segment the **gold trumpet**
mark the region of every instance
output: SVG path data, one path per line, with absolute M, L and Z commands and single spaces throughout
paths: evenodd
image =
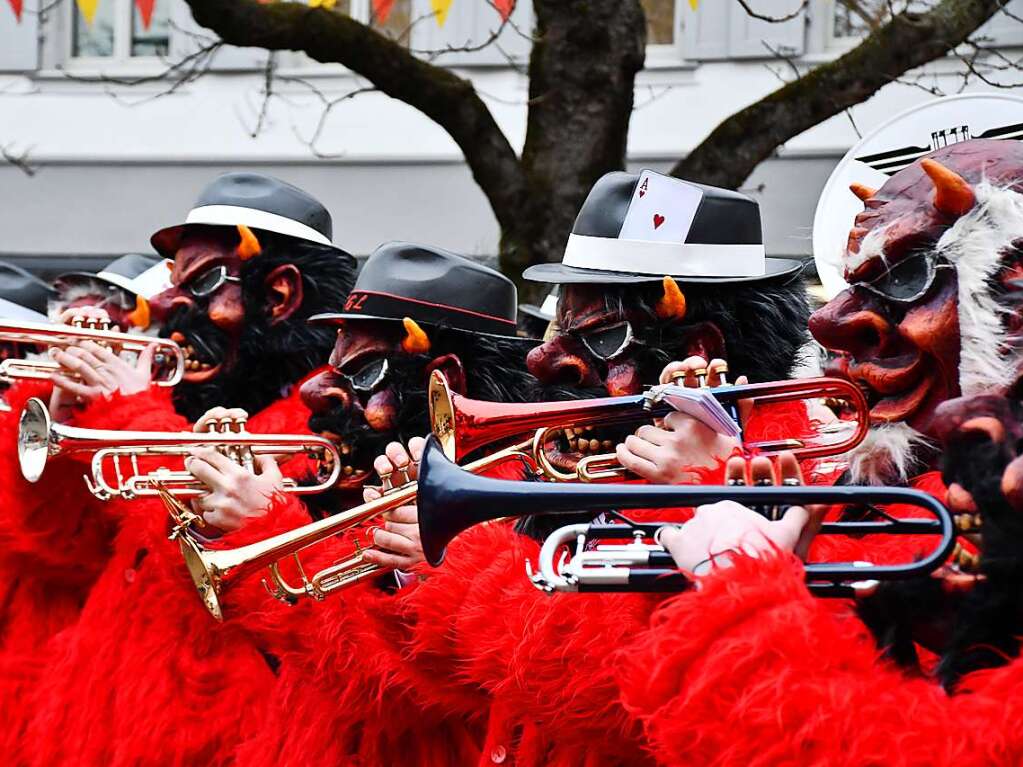
M 264 579 L 264 585 L 272 597 L 292 603 L 305 596 L 320 601 L 330 594 L 359 582 L 381 570 L 377 565 L 365 562 L 357 549 L 351 557 L 321 570 L 309 578 L 306 574 L 298 554 L 306 548 L 371 521 L 389 511 L 415 501 L 418 485 L 404 473 L 404 482 L 391 488 L 389 478 L 385 478 L 384 493 L 381 497 L 348 510 L 257 542 L 232 549 L 210 549 L 186 532 L 177 539 L 190 574 L 204 605 L 217 620 L 222 620 L 221 596 L 227 588 L 247 575 L 264 567 L 268 568 L 271 585 Z M 520 460 L 534 468 L 532 456 L 534 441 L 530 439 L 504 449 L 466 465 L 465 471 L 479 473 L 509 460 Z M 302 582 L 297 586 L 290 585 L 281 574 L 279 563 L 289 557 L 294 558 Z
M 0 342 L 26 344 L 63 349 L 81 341 L 90 340 L 107 347 L 116 353 L 125 351 L 139 353 L 150 347 L 156 347 L 153 366 L 159 375 L 153 382 L 162 387 L 172 387 L 181 381 L 185 368 L 184 354 L 178 344 L 168 339 L 119 332 L 108 330 L 106 324 L 88 320 L 79 320 L 71 325 L 5 321 L 0 324 Z M 0 363 L 0 380 L 9 381 L 29 379 L 44 380 L 51 378 L 61 367 L 58 363 L 48 360 L 7 359 Z M 67 373 L 71 378 L 76 376 L 72 373 Z
M 38 481 L 51 458 L 82 453 L 92 453 L 90 472 L 84 479 L 92 495 L 102 500 L 117 497 L 128 500 L 138 497 L 162 497 L 187 498 L 205 494 L 209 490 L 189 472 L 162 467 L 149 471 L 140 470 L 139 459 L 150 457 L 187 457 L 191 449 L 212 446 L 251 470 L 256 455 L 290 456 L 304 454 L 316 457 L 330 456 L 333 460 L 330 477 L 313 485 L 300 485 L 289 479 L 285 480 L 284 492 L 306 494 L 322 492 L 335 484 L 340 475 L 341 461 L 337 448 L 327 439 L 313 435 L 257 434 L 242 431 L 242 421 L 224 421 L 211 424 L 215 431 L 205 433 L 125 431 L 88 429 L 53 423 L 44 403 L 36 398 L 30 398 L 22 412 L 19 425 L 18 456 L 22 474 L 30 482 Z
M 624 423 L 647 420 L 672 411 L 672 405 L 658 398 L 658 392 L 670 392 L 674 387 L 661 387 L 642 395 L 591 400 L 520 405 L 477 401 L 452 393 L 443 375 L 434 371 L 428 388 L 432 430 L 448 459 L 459 460 L 480 448 L 513 439 L 515 443 L 465 466 L 465 471 L 477 474 L 508 460 L 521 460 L 530 470 L 550 482 L 579 479 L 553 468 L 544 451 L 554 424 Z M 388 478 L 384 478 L 385 493 L 381 498 L 253 544 L 231 549 L 211 549 L 187 534 L 178 539 L 191 576 L 204 605 L 217 618 L 222 619 L 220 597 L 228 586 L 262 567 L 269 568 L 271 585 L 263 580 L 271 596 L 291 603 L 302 597 L 322 599 L 381 570 L 375 565 L 366 563 L 357 549 L 352 556 L 308 577 L 297 554 L 304 549 L 363 524 L 416 499 L 418 486 L 406 477 L 404 483 L 392 488 Z M 746 443 L 764 454 L 792 448 L 803 457 L 841 453 L 858 443 L 866 432 L 866 408 L 861 391 L 846 381 L 831 379 L 807 379 L 803 380 L 725 387 L 711 390 L 713 395 L 731 406 L 743 398 L 764 405 L 827 397 L 845 401 L 855 417 L 835 435 L 819 430 L 796 441 L 791 439 Z M 290 585 L 280 573 L 280 561 L 293 557 L 301 580 L 299 586 Z M 618 467 L 606 464 L 601 480 L 623 473 Z M 613 455 L 592 458 L 610 461 Z

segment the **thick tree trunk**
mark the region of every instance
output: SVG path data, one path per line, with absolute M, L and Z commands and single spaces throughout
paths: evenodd
M 814 68 L 799 78 L 725 120 L 697 147 L 673 168 L 672 174 L 678 177 L 729 188 L 738 188 L 761 162 L 769 157 L 788 140 L 850 107 L 863 102 L 883 87 L 913 69 L 942 56 L 963 42 L 1004 4 L 1005 0 L 942 0 L 929 12 L 899 14 L 842 57 Z
M 535 0 L 536 38 L 530 58 L 530 99 L 527 135 L 521 160 L 528 182 L 530 200 L 525 219 L 503 232 L 501 262 L 503 272 L 515 280 L 529 264 L 560 260 L 574 218 L 592 184 L 604 173 L 624 168 L 629 121 L 633 107 L 634 79 L 644 65 L 646 26 L 639 0 Z M 519 282 L 526 296 L 539 292 L 535 286 Z

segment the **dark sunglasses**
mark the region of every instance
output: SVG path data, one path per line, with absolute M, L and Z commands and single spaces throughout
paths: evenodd
M 634 340 L 633 330 L 629 321 L 624 321 L 589 331 L 580 332 L 576 334 L 583 346 L 595 357 L 604 361 L 611 360 L 625 351 Z
M 925 253 L 919 253 L 900 262 L 876 277 L 869 280 L 853 283 L 852 287 L 865 290 L 883 299 L 900 303 L 911 303 L 926 295 L 933 285 L 939 269 L 953 268 L 951 264 L 939 263 L 937 258 Z
M 341 376 L 346 379 L 353 390 L 363 393 L 371 393 L 385 381 L 389 371 L 389 365 L 387 359 L 379 358 L 368 363 L 357 371 L 350 374 L 338 371 Z
M 183 288 L 195 297 L 206 297 L 217 291 L 227 282 L 241 283 L 240 277 L 229 275 L 225 265 L 220 265 L 207 270 L 191 281 Z

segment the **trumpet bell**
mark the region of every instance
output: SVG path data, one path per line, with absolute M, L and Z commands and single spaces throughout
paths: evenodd
M 50 442 L 51 418 L 45 405 L 38 398 L 30 398 L 20 417 L 17 448 L 20 467 L 22 474 L 27 481 L 34 483 L 38 481 L 43 472 L 50 454 Z
M 198 544 L 188 535 L 180 535 L 178 539 L 180 550 L 197 592 L 204 606 L 217 621 L 223 621 L 223 612 L 219 596 L 220 592 L 219 580 L 216 575 L 213 565 L 207 562 L 208 553 L 203 551 Z

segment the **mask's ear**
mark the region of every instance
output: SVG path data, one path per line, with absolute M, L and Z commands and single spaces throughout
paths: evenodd
M 452 390 L 459 394 L 466 395 L 466 378 L 464 368 L 458 356 L 450 353 L 434 359 L 426 368 L 424 377 L 427 381 L 434 370 L 440 370 L 445 376 Z
M 264 283 L 272 324 L 288 319 L 303 303 L 303 285 L 300 272 L 294 264 L 283 264 L 270 272 L 265 279 Z

